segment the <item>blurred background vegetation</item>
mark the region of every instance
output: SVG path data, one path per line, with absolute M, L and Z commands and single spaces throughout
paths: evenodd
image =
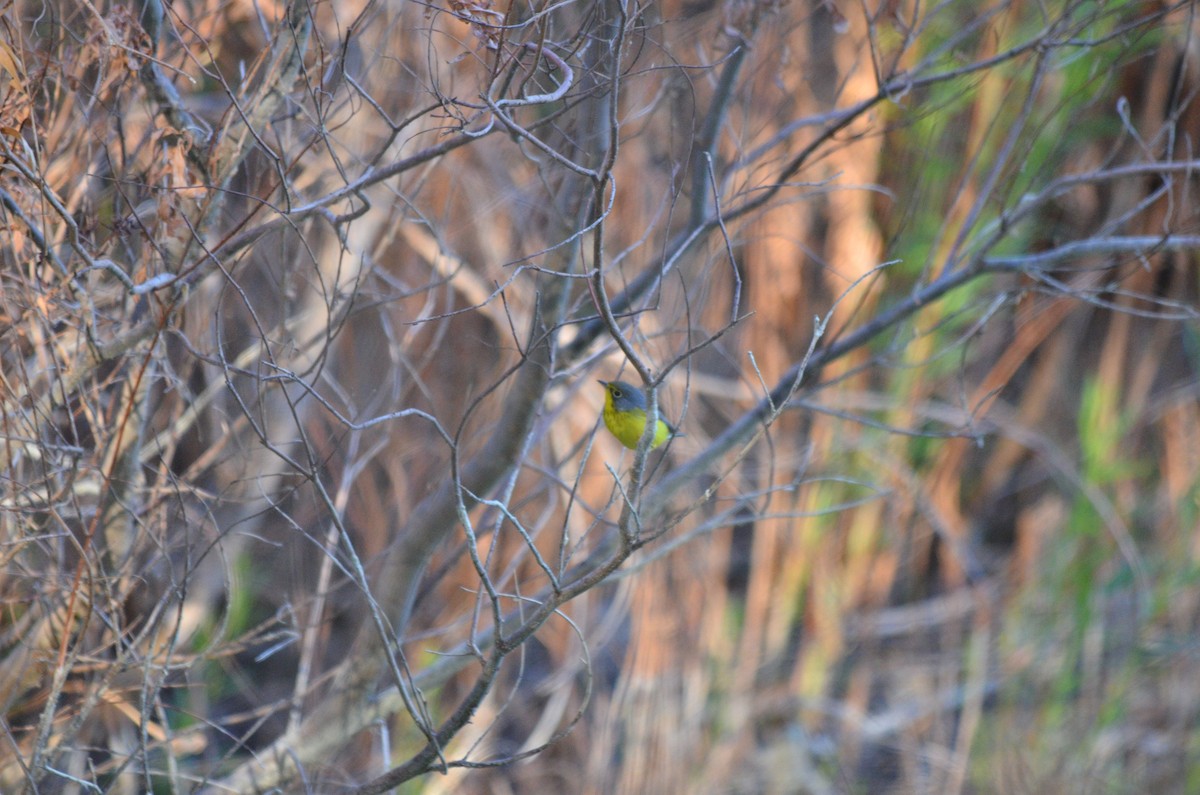
M 1192 2 L 759 1 L 373 2 L 14 2 L 0 16 L 0 599 L 0 790 L 7 792 L 803 793 L 1186 793 L 1200 791 L 1200 227 L 1196 199 L 1200 27 Z M 626 451 L 599 425 L 600 378 L 652 383 L 660 411 L 685 432 L 662 452 Z

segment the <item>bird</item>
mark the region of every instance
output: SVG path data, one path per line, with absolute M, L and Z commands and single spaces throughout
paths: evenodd
M 605 402 L 602 415 L 606 427 L 625 447 L 635 450 L 645 429 L 647 400 L 643 390 L 625 381 L 602 381 L 598 381 L 606 390 Z M 669 438 L 680 435 L 672 425 L 659 417 L 650 448 L 656 448 Z

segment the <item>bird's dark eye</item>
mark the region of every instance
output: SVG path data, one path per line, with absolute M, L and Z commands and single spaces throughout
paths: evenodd
M 620 389 L 615 386 L 611 388 L 612 396 L 615 398 L 621 398 L 623 395 Z

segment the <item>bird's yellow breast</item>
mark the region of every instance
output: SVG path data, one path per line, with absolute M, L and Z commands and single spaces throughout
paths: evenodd
M 614 405 L 611 394 L 606 393 L 603 417 L 606 427 L 626 448 L 635 449 L 645 429 L 647 419 L 645 411 L 641 409 L 618 410 Z M 651 449 L 658 447 L 670 436 L 670 428 L 663 420 L 659 419 L 651 445 Z

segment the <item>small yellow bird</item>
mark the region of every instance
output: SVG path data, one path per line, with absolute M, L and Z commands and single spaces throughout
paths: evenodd
M 603 415 L 604 422 L 609 431 L 627 448 L 635 450 L 645 429 L 647 418 L 646 414 L 647 400 L 643 390 L 625 381 L 598 381 L 605 387 L 606 393 Z M 669 438 L 679 434 L 675 428 L 660 417 L 657 423 L 651 449 L 656 448 Z

